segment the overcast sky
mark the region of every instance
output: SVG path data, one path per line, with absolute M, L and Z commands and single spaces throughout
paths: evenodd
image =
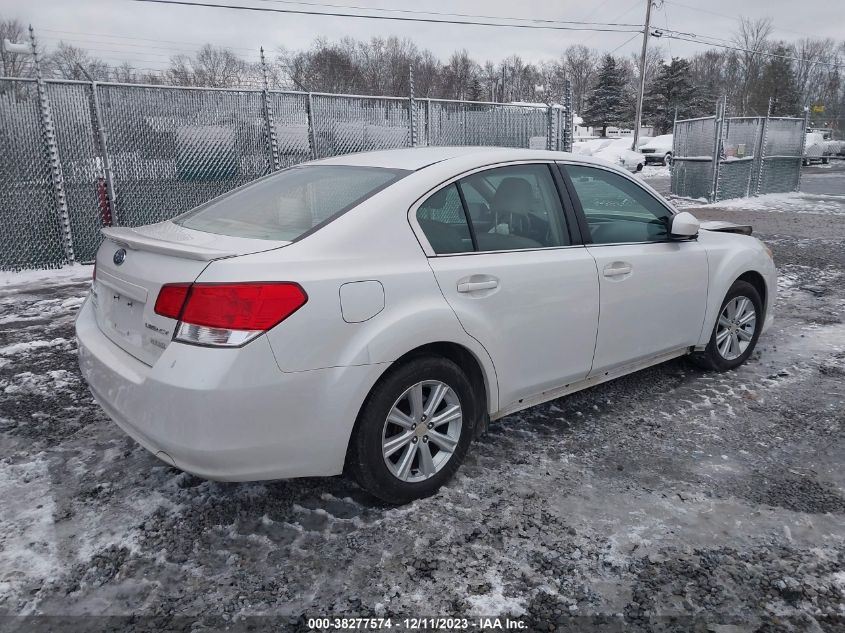
M 317 37 L 337 39 L 347 35 L 359 38 L 396 36 L 409 38 L 444 59 L 455 49 L 466 48 L 475 59 L 498 61 L 512 54 L 519 54 L 528 62 L 558 56 L 567 45 L 579 43 L 620 54 L 638 51 L 641 39 L 633 33 L 574 32 L 445 25 L 272 13 L 142 3 L 129 0 L 0 0 L 0 15 L 33 24 L 42 44 L 51 49 L 62 38 L 112 63 L 128 60 L 136 67 L 163 69 L 172 53 L 190 53 L 205 41 L 228 46 L 244 57 L 256 56 L 260 45 L 273 52 L 281 46 L 291 49 L 305 48 Z M 806 3 L 793 0 L 664 0 L 662 7 L 653 12 L 652 25 L 696 34 L 728 38 L 735 28 L 738 16 L 773 18 L 776 37 L 792 41 L 805 36 L 845 38 L 845 0 L 815 0 Z M 309 0 L 299 4 L 285 0 L 220 0 L 224 3 L 288 9 L 344 11 L 337 6 L 379 7 L 507 17 L 616 22 L 640 24 L 644 21 L 645 0 L 425 0 Z M 706 46 L 664 39 L 658 43 L 671 55 L 688 55 Z

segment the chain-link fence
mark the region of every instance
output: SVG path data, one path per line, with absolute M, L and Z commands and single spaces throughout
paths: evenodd
M 492 145 L 506 147 L 527 147 L 558 150 L 561 146 L 559 135 L 555 130 L 560 108 L 551 109 L 507 104 L 493 104 L 481 102 L 466 102 L 442 100 L 425 100 L 423 104 L 425 116 L 422 138 L 428 145 Z
M 165 220 L 272 171 L 313 159 L 354 152 L 425 145 L 480 145 L 571 150 L 572 118 L 569 107 L 405 98 L 268 91 L 174 87 L 50 80 L 41 84 L 29 79 L 0 79 L 0 259 L 0 269 L 58 266 L 72 259 L 91 262 L 101 239 L 99 229 L 105 225 L 141 225 Z
M 673 157 L 671 175 L 671 192 L 676 195 L 691 198 L 710 198 L 712 190 L 716 126 L 716 117 L 706 117 L 692 120 L 676 121 L 673 139 Z
M 726 199 L 771 193 L 797 191 L 800 184 L 800 172 L 806 123 L 804 119 L 761 117 L 723 117 L 720 112 L 716 117 L 675 121 L 671 189 L 674 195 L 692 198 L 702 198 L 711 202 Z
M 34 81 L 0 81 L 0 145 L 3 149 L 0 153 L 0 268 L 41 267 L 53 265 L 64 260 L 64 254 L 56 200 L 51 179 L 48 152 L 43 137 L 40 106 Z

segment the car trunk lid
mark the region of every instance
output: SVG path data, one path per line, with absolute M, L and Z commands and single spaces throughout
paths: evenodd
M 155 303 L 162 285 L 172 283 L 192 283 L 212 260 L 243 255 L 285 246 L 288 242 L 225 236 L 187 229 L 171 222 L 164 223 L 137 228 L 113 227 L 102 229 L 105 239 L 98 252 L 96 260 L 96 278 L 93 285 L 93 299 L 98 326 L 109 339 L 125 351 L 146 364 L 152 365 L 171 342 L 177 321 L 155 313 Z

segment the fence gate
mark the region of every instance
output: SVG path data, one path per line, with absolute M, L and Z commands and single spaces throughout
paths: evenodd
M 757 193 L 776 193 L 794 191 L 799 189 L 806 125 L 806 120 L 795 118 L 768 118 L 763 134 L 760 170 Z
M 729 118 L 721 116 L 724 106 L 720 104 L 720 116 L 677 121 L 674 128 L 671 190 L 674 195 L 698 199 L 703 198 L 710 202 L 752 195 L 796 191 L 799 187 L 806 120 L 796 118 L 744 117 Z
M 747 196 L 756 191 L 756 176 L 760 172 L 755 167 L 760 150 L 759 145 L 764 118 L 726 118 L 721 127 L 721 146 L 717 168 L 715 200 L 720 200 Z
M 705 118 L 677 121 L 674 129 L 671 180 L 671 190 L 674 195 L 696 199 L 701 198 L 711 200 L 714 173 L 715 137 L 717 126 L 717 117 L 705 117 Z

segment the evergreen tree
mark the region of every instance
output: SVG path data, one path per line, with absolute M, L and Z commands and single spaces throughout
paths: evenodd
M 606 135 L 607 126 L 623 126 L 630 125 L 633 117 L 633 99 L 626 89 L 626 79 L 624 70 L 613 56 L 605 55 L 602 59 L 597 75 L 596 83 L 587 98 L 585 110 L 580 114 L 587 126 L 602 127 L 602 136 Z
M 484 89 L 478 76 L 473 76 L 469 81 L 467 96 L 468 99 L 472 101 L 483 101 L 486 95 Z
M 651 89 L 644 99 L 643 109 L 644 119 L 652 124 L 658 134 L 666 134 L 672 131 L 676 110 L 679 119 L 691 118 L 697 115 L 699 110 L 703 105 L 698 98 L 697 91 L 693 84 L 689 60 L 678 58 L 673 58 L 670 64 L 662 66 L 657 77 L 652 83 Z
M 764 67 L 751 104 L 752 108 L 759 114 L 765 114 L 768 109 L 768 99 L 772 98 L 772 116 L 799 116 L 801 108 L 801 98 L 791 60 L 780 57 L 770 57 Z M 784 45 L 779 45 L 773 51 L 774 55 L 789 56 L 789 51 Z

